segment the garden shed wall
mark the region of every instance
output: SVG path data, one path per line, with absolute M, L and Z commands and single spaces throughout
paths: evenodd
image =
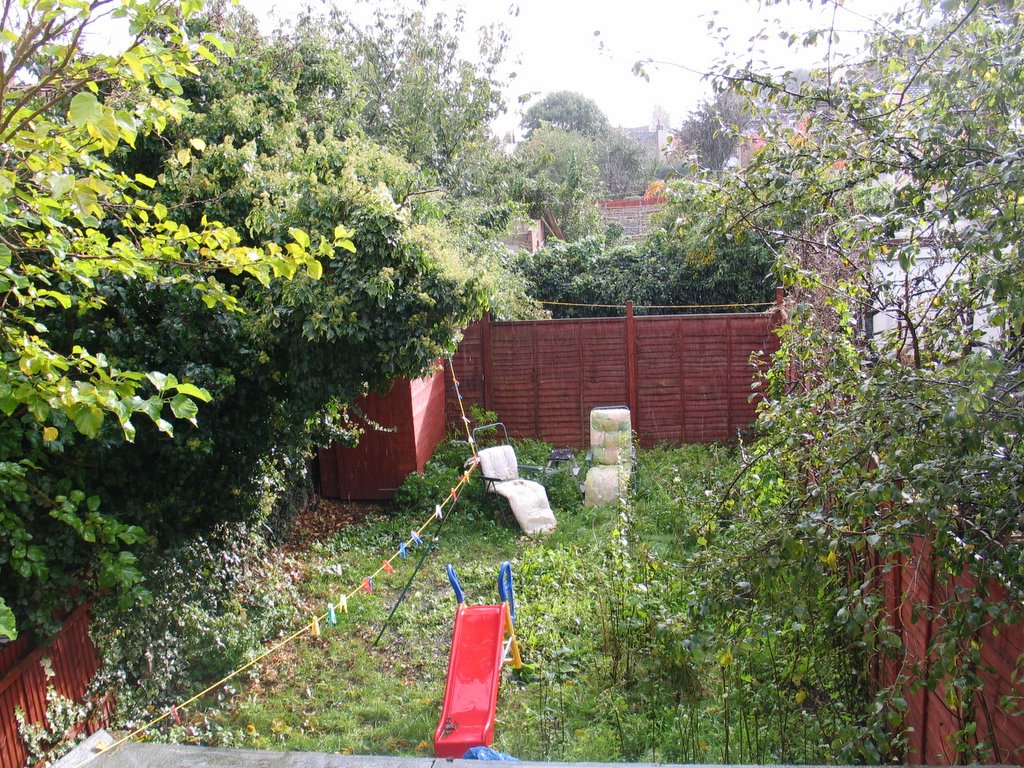
M 376 430 L 369 423 L 357 446 L 352 448 L 335 445 L 318 450 L 320 491 L 324 497 L 357 500 L 383 500 L 392 498 L 395 491 L 407 475 L 414 471 L 423 471 L 425 464 L 445 433 L 444 376 L 439 370 L 432 375 L 411 381 L 404 379 L 397 380 L 386 395 L 368 394 L 355 403 L 371 422 L 384 427 L 387 431 Z

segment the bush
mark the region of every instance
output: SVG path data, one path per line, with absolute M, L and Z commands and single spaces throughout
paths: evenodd
M 118 704 L 120 720 L 127 723 L 145 718 L 154 710 L 188 697 L 262 652 L 267 639 L 274 636 L 296 616 L 296 593 L 287 564 L 269 556 L 268 545 L 257 526 L 220 525 L 212 533 L 148 560 L 144 579 L 152 600 L 127 613 L 115 595 L 100 598 L 93 607 L 91 633 L 103 663 L 94 683 L 98 692 L 112 691 Z

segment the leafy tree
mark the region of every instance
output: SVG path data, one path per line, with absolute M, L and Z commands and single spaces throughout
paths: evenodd
M 596 162 L 600 171 L 605 195 L 612 198 L 641 196 L 650 182 L 654 178 L 657 161 L 655 153 L 626 134 L 616 129 L 612 129 L 597 141 Z
M 752 521 L 749 552 L 704 564 L 713 585 L 741 580 L 753 586 L 742 611 L 703 592 L 692 609 L 702 615 L 726 613 L 732 621 L 768 626 L 798 615 L 799 605 L 762 602 L 758 585 L 782 573 L 819 585 L 822 615 L 829 616 L 840 650 L 854 658 L 870 649 L 899 653 L 902 645 L 872 584 L 868 550 L 876 552 L 884 569 L 916 540 L 931 543 L 939 597 L 934 605 L 913 607 L 936 617 L 925 667 L 909 659 L 902 671 L 932 691 L 945 679 L 946 702 L 959 725 L 955 746 L 962 760 L 1008 759 L 1006 749 L 980 737 L 978 696 L 986 684 L 979 670 L 984 633 L 1021 619 L 1024 559 L 1021 543 L 1022 486 L 1021 333 L 1024 327 L 1024 279 L 1019 252 L 1024 171 L 1018 106 L 1024 96 L 1018 56 L 1024 44 L 1019 3 L 933 2 L 896 14 L 871 38 L 868 60 L 844 62 L 795 86 L 743 68 L 725 72 L 741 96 L 770 101 L 778 118 L 764 125 L 765 146 L 746 171 L 708 182 L 690 217 L 695 223 L 715 221 L 724 234 L 742 226 L 788 243 L 779 268 L 794 301 L 782 330 L 783 348 L 769 379 L 760 424 L 764 436 L 752 450 L 725 506 Z M 865 727 L 842 736 L 842 748 L 871 762 L 900 752 L 905 676 L 865 707 Z M 966 568 L 980 576 L 978 594 L 943 587 Z M 1008 586 L 1011 598 L 999 601 L 987 593 L 986 578 Z M 1006 706 L 1020 706 L 1016 692 Z
M 678 143 L 684 152 L 693 153 L 700 169 L 720 172 L 734 155 L 745 128 L 750 124 L 751 118 L 745 108 L 745 99 L 734 91 L 724 90 L 716 92 L 713 100 L 701 102 L 696 110 L 691 113 L 677 132 L 673 144 Z
M 530 138 L 535 131 L 545 124 L 562 131 L 579 134 L 596 139 L 604 137 L 611 129 L 608 119 L 598 105 L 591 99 L 576 92 L 568 91 L 557 91 L 549 94 L 527 109 L 523 117 L 522 124 L 526 137 Z
M 460 57 L 460 38 L 465 26 L 464 10 L 459 8 L 451 18 L 440 12 L 430 19 L 420 10 L 377 8 L 369 25 L 362 26 L 343 10 L 335 11 L 326 32 L 330 45 L 350 65 L 362 99 L 359 120 L 368 136 L 400 153 L 415 165 L 434 172 L 442 187 L 457 190 L 467 157 L 490 146 L 489 122 L 503 109 L 499 72 L 507 40 L 500 27 L 481 28 L 476 61 L 472 62 Z M 300 21 L 297 32 L 304 36 L 323 21 L 310 16 Z
M 587 138 L 592 141 L 594 160 L 600 171 L 603 187 L 602 194 L 617 197 L 640 194 L 652 178 L 656 159 L 655 154 L 620 130 L 613 127 L 595 102 L 579 93 L 561 90 L 548 95 L 528 109 L 522 122 L 527 140 L 532 139 L 534 132 L 544 126 Z
M 518 145 L 515 155 L 519 172 L 512 180 L 512 198 L 524 201 L 532 218 L 543 220 L 550 231 L 560 239 L 573 240 L 594 232 L 598 225 L 597 201 L 601 195 L 600 172 L 596 162 L 596 148 L 594 142 L 586 136 L 543 125 L 534 132 L 529 141 Z
M 326 262 L 319 280 L 298 277 L 287 285 L 239 284 L 237 293 L 247 315 L 239 321 L 171 328 L 164 318 L 191 316 L 190 302 L 177 295 L 122 297 L 112 327 L 107 317 L 90 317 L 87 324 L 117 328 L 109 343 L 122 357 L 153 365 L 152 355 L 187 360 L 215 396 L 203 430 L 176 443 L 150 441 L 141 452 L 122 446 L 104 456 L 104 494 L 163 537 L 181 535 L 217 519 L 242 517 L 259 507 L 269 456 L 301 468 L 314 440 L 346 439 L 342 406 L 368 389 L 387 390 L 394 378 L 419 374 L 443 353 L 458 326 L 482 305 L 475 277 L 457 268 L 452 237 L 430 197 L 408 194 L 424 184 L 421 171 L 360 134 L 350 115 L 321 109 L 309 86 L 338 95 L 354 88 L 352 75 L 312 25 L 301 34 L 264 40 L 245 13 L 229 16 L 221 32 L 244 53 L 204 73 L 191 87 L 205 94 L 203 106 L 166 135 L 167 146 L 156 153 L 168 200 L 176 200 L 183 216 L 224 215 L 253 237 L 278 239 L 301 223 L 313 232 L 328 230 L 339 220 L 350 221 L 358 253 L 340 249 Z M 122 480 L 155 454 L 162 455 L 160 481 L 141 491 Z M 178 153 L 199 138 L 207 149 L 184 167 Z M 225 473 L 233 480 L 227 497 L 209 498 Z M 354 134 L 344 139 L 334 134 L 340 125 Z M 141 159 L 152 163 L 155 153 L 146 152 Z M 255 120 L 261 130 L 248 131 Z
M 422 189 L 421 171 L 362 136 L 356 117 L 360 101 L 347 64 L 316 34 L 265 42 L 245 16 L 232 17 L 222 31 L 245 51 L 238 59 L 209 46 L 220 40 L 193 18 L 200 5 L 151 3 L 126 9 L 140 37 L 120 56 L 84 56 L 77 45 L 92 17 L 76 4 L 27 6 L 7 59 L 23 63 L 7 80 L 8 185 L 0 384 L 0 483 L 3 491 L 0 524 L 13 547 L 0 558 L 5 603 L 19 619 L 42 624 L 82 587 L 127 587 L 126 600 L 141 596 L 132 548 L 152 532 L 163 543 L 225 519 L 268 514 L 259 504 L 273 498 L 284 478 L 299 476 L 311 439 L 344 433 L 344 404 L 369 387 L 381 388 L 394 377 L 422 372 L 449 344 L 456 327 L 482 306 L 475 279 L 460 269 L 438 207 Z M 200 72 L 192 59 L 210 58 L 218 67 Z M 42 80 L 23 74 L 29 70 L 53 73 Z M 183 96 L 191 96 L 196 111 L 188 113 Z M 206 402 L 199 427 L 197 401 Z
M 248 276 L 263 284 L 303 267 L 316 275 L 321 267 L 317 257 L 333 251 L 335 235 L 313 241 L 300 230 L 262 248 L 243 243 L 235 230 L 208 218 L 187 227 L 153 197 L 154 178 L 145 174 L 127 175 L 109 162 L 112 152 L 149 134 L 162 131 L 185 111 L 181 81 L 196 71 L 195 61 L 214 58 L 219 42 L 215 36 L 186 37 L 181 22 L 199 9 L 196 3 L 141 2 L 116 7 L 113 14 L 125 18 L 134 37 L 124 52 L 85 55 L 80 45 L 92 22 L 113 6 L 108 3 L 25 2 L 3 14 L 2 56 L 8 64 L 0 75 L 0 141 L 6 147 L 3 166 L 3 233 L 0 255 L 0 421 L 0 529 L 10 546 L 0 553 L 4 597 L 0 600 L 1 634 L 14 635 L 9 609 L 43 618 L 70 592 L 75 569 L 87 568 L 86 577 L 102 587 L 131 587 L 139 579 L 129 547 L 145 538 L 141 530 L 102 513 L 98 500 L 64 478 L 43 472 L 69 443 L 100 436 L 112 421 L 122 440 L 132 440 L 144 420 L 170 434 L 175 420 L 195 421 L 199 403 L 211 395 L 184 376 L 119 366 L 88 338 L 69 345 L 56 345 L 50 331 L 51 318 L 68 318 L 103 307 L 103 284 L 118 279 L 190 292 L 208 306 L 232 310 L 238 306 L 221 275 Z

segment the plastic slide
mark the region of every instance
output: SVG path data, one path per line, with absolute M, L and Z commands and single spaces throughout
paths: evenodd
M 508 648 L 505 641 L 506 634 L 515 637 L 509 622 L 514 620 L 504 593 L 502 605 L 466 606 L 453 568 L 449 565 L 449 577 L 459 599 L 452 639 L 446 688 L 441 715 L 434 736 L 434 752 L 438 758 L 461 758 L 468 748 L 492 745 L 500 677 Z M 508 573 L 509 592 L 511 592 L 511 572 L 509 568 Z M 518 647 L 513 658 L 518 664 Z

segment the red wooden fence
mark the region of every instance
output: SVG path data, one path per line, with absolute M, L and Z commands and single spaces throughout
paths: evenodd
M 755 420 L 755 405 L 751 397 L 756 368 L 751 361 L 753 353 L 772 353 L 779 347 L 775 332 L 778 312 L 634 317 L 630 304 L 625 317 L 492 323 L 487 317 L 467 329 L 454 361 L 465 402 L 495 411 L 514 436 L 540 439 L 561 446 L 586 447 L 589 442 L 589 413 L 594 406 L 629 405 L 633 414 L 633 426 L 643 447 L 664 441 L 688 443 L 729 440 Z M 449 388 L 448 421 L 458 422 L 457 402 Z
M 40 723 L 45 721 L 47 688 L 51 687 L 64 696 L 75 701 L 82 701 L 99 664 L 95 649 L 88 633 L 88 606 L 83 605 L 73 611 L 67 618 L 61 630 L 49 645 L 32 649 L 27 635 L 0 648 L 0 768 L 19 768 L 24 765 L 27 756 L 25 746 L 19 735 L 15 713 L 16 708 L 23 710 L 30 722 Z M 41 662 L 44 657 L 49 659 L 54 674 L 52 678 L 47 677 Z
M 978 581 L 967 572 L 944 582 L 936 577 L 931 549 L 924 539 L 917 539 L 908 556 L 896 558 L 887 571 L 875 557 L 873 570 L 880 593 L 884 597 L 888 621 L 903 643 L 903 654 L 900 658 L 875 657 L 873 671 L 880 686 L 889 686 L 898 680 L 900 674 L 927 677 L 931 660 L 928 647 L 940 626 L 927 609 L 952 597 L 957 587 L 972 596 L 982 591 Z M 981 644 L 981 663 L 978 673 L 983 681 L 983 689 L 973 711 L 964 713 L 964 720 L 977 721 L 976 741 L 993 743 L 992 762 L 1024 765 L 1024 669 L 1020 666 L 1024 652 L 1024 626 L 1016 624 L 1001 629 L 996 636 L 988 630 L 974 640 Z M 907 685 L 903 693 L 908 705 L 905 724 L 911 728 L 906 762 L 913 764 L 948 765 L 959 761 L 953 746 L 953 734 L 965 726 L 959 713 L 947 704 L 945 686 L 941 684 L 934 690 Z M 1001 585 L 987 584 L 989 599 L 998 602 L 1007 597 Z

